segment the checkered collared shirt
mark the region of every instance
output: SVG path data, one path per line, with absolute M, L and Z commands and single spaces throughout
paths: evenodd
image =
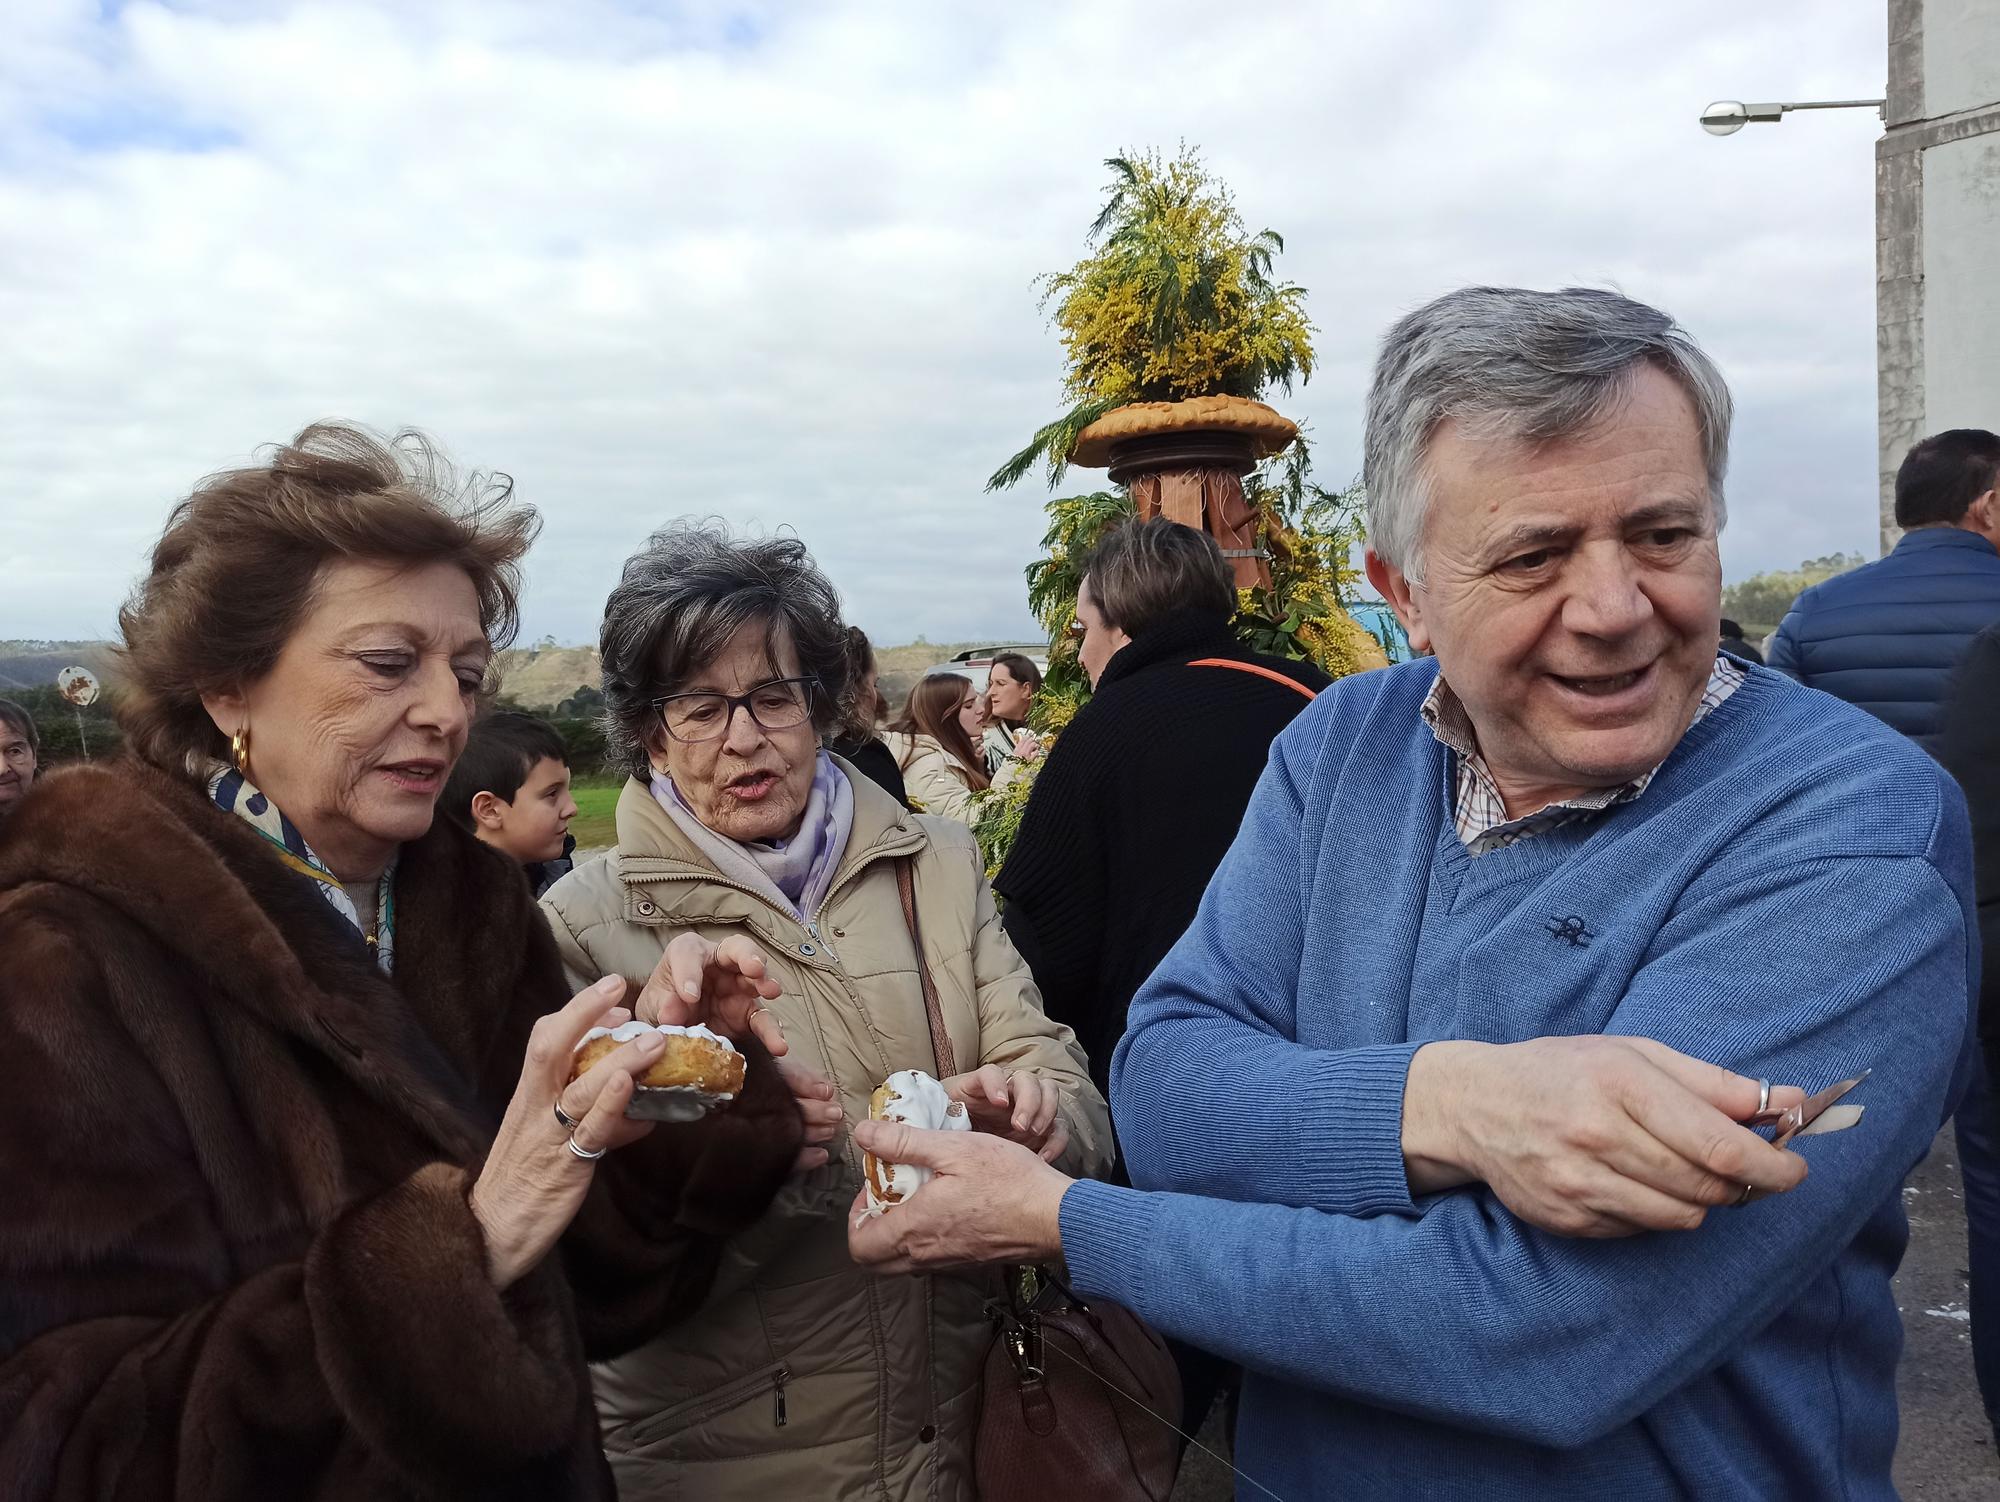
M 1478 749 L 1474 729 L 1460 701 L 1440 675 L 1421 708 L 1422 717 L 1436 739 L 1457 755 L 1454 819 L 1458 835 L 1470 854 L 1475 857 L 1640 797 L 1660 768 L 1656 767 L 1621 786 L 1593 791 L 1509 820 L 1503 798 Z M 1698 723 L 1732 695 L 1745 680 L 1745 669 L 1726 654 L 1718 653 L 1692 723 Z

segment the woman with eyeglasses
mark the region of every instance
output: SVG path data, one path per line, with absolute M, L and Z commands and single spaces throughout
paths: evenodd
M 572 980 L 652 975 L 671 946 L 699 945 L 759 980 L 788 1046 L 787 1069 L 816 1071 L 818 1100 L 807 1104 L 809 1137 L 823 1144 L 755 1226 L 724 1241 L 714 1292 L 690 1317 L 652 1342 L 595 1368 L 597 1408 L 622 1502 L 658 1498 L 872 1497 L 970 1499 L 970 1449 L 984 1356 L 991 1343 L 980 1280 L 942 1276 L 886 1285 L 851 1263 L 846 1225 L 863 1173 L 846 1128 L 869 1115 L 871 1093 L 895 1071 L 939 1073 L 976 1128 L 1021 1142 L 1072 1172 L 1101 1172 L 1109 1144 L 1107 1114 L 1071 1032 L 1047 1019 L 1027 968 L 1002 931 L 971 832 L 956 822 L 912 813 L 822 744 L 848 701 L 852 664 L 834 590 L 795 539 L 737 541 L 713 526 L 664 530 L 628 562 L 608 603 L 601 634 L 603 685 L 614 748 L 632 772 L 617 805 L 617 850 L 560 881 L 543 900 Z M 924 992 L 933 985 L 957 1073 L 939 1069 Z

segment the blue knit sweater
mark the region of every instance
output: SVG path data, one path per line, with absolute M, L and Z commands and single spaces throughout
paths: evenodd
M 1642 797 L 1601 817 L 1470 859 L 1448 816 L 1452 767 L 1417 715 L 1436 668 L 1426 661 L 1341 681 L 1281 736 L 1236 841 L 1189 931 L 1137 998 L 1113 1068 L 1113 1108 L 1136 1188 L 1075 1184 L 1062 1202 L 1063 1247 L 1079 1290 L 1128 1305 L 1160 1328 L 1248 1367 L 1237 1455 L 1243 1471 L 1283 1498 L 1443 1498 L 1890 1497 L 1901 1328 L 1890 1282 L 1908 1238 L 1899 1185 L 1928 1147 L 1963 1080 L 1976 965 L 1968 833 L 1962 798 L 1929 758 L 1871 717 L 1764 670 L 1687 734 Z M 1400 1106 L 1410 1057 L 1424 1041 L 1591 1033 L 1643 1035 L 1740 1071 L 1817 1088 L 1873 1065 L 1859 1126 L 1799 1142 L 1811 1173 L 1792 1193 L 1712 1214 L 1697 1232 L 1569 1241 L 1525 1227 L 1479 1186 L 1412 1201 L 1400 1156 Z

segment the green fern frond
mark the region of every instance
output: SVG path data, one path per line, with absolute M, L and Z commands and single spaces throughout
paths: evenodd
M 1049 425 L 1037 431 L 1029 445 L 1006 461 L 987 481 L 985 489 L 988 493 L 1011 487 L 1027 475 L 1043 458 L 1046 451 L 1050 429 L 1054 425 Z
M 1005 788 L 977 793 L 973 800 L 972 830 L 982 855 L 989 881 L 997 876 L 1018 834 L 1042 760 L 1024 765 Z
M 1104 159 L 1104 165 L 1113 171 L 1114 177 L 1106 203 L 1089 230 L 1088 237 L 1094 243 L 1111 224 L 1117 221 L 1126 208 L 1127 196 L 1139 188 L 1139 171 L 1128 158 L 1120 156 Z
M 1060 483 L 1081 431 L 1114 408 L 1124 404 L 1123 398 L 1103 397 L 1080 401 L 1064 414 L 1036 431 L 1028 445 L 999 468 L 988 480 L 986 490 L 991 492 L 1009 487 L 1023 478 L 1039 463 L 1047 464 L 1048 487 L 1052 490 Z

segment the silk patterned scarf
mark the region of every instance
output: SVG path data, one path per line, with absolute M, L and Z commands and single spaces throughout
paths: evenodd
M 247 822 L 290 870 L 313 882 L 321 895 L 366 943 L 368 930 L 349 894 L 311 848 L 300 831 L 265 794 L 233 767 L 216 763 L 210 767 L 207 783 L 209 797 L 220 808 Z M 393 857 L 377 888 L 375 959 L 383 973 L 392 973 L 394 953 L 394 906 L 393 885 L 397 862 Z

